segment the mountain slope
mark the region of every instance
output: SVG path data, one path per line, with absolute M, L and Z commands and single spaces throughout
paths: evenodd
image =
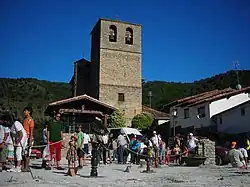
M 143 83 L 143 104 L 148 105 L 149 101 L 148 94 L 149 91 L 152 91 L 152 107 L 163 111 L 163 106 L 168 103 L 181 98 L 212 90 L 217 89 L 222 89 L 230 87 L 232 88 L 236 88 L 237 82 L 237 77 L 235 71 L 228 71 L 228 72 L 221 74 L 216 75 L 212 77 L 204 79 L 190 83 L 179 83 L 159 81 L 151 81 Z M 239 78 L 240 84 L 244 87 L 250 86 L 250 70 L 243 70 L 239 72 Z
M 34 111 L 34 116 L 41 116 L 47 105 L 49 103 L 56 100 L 68 97 L 71 95 L 70 90 L 70 85 L 66 83 L 52 82 L 47 81 L 28 78 L 14 79 L 4 78 L 0 78 L 0 109 L 8 109 L 18 113 L 18 115 L 22 115 L 22 111 L 25 106 L 29 105 L 33 107 Z
M 34 116 L 39 117 L 43 117 L 43 112 L 48 104 L 53 101 L 69 97 L 71 96 L 70 87 L 68 83 L 53 82 L 47 81 L 28 78 L 14 79 L 4 78 L 0 78 L 0 110 L 8 109 L 18 113 L 18 115 L 22 115 L 22 111 L 25 106 L 30 105 L 34 108 Z M 216 75 L 212 77 L 204 79 L 190 83 L 180 83 L 160 81 L 153 81 L 143 82 L 143 105 L 149 105 L 148 91 L 152 91 L 152 107 L 159 110 L 164 110 L 163 107 L 166 104 L 177 99 L 193 95 L 199 93 L 216 89 L 223 89 L 229 87 L 235 88 L 237 83 L 236 73 L 233 70 L 223 74 Z M 239 72 L 240 82 L 243 87 L 250 86 L 250 70 L 243 70 Z

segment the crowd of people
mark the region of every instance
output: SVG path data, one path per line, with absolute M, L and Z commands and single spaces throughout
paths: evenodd
M 98 149 L 98 160 L 104 164 L 111 163 L 117 160 L 117 164 L 125 164 L 129 162 L 132 164 L 139 164 L 142 159 L 149 160 L 151 164 L 157 160 L 159 161 L 159 164 L 168 164 L 171 162 L 182 164 L 182 157 L 191 154 L 197 154 L 199 140 L 190 132 L 187 137 L 177 134 L 172 141 L 170 140 L 166 141 L 154 130 L 151 138 L 144 137 L 133 134 L 128 135 L 121 132 L 117 138 L 112 133 L 108 133 L 101 136 L 99 135 L 97 139 L 99 144 Z M 31 151 L 34 141 L 34 128 L 35 124 L 32 115 L 32 107 L 25 107 L 23 111 L 24 117 L 23 124 L 19 120 L 14 118 L 14 116 L 1 113 L 0 118 L 0 171 L 5 170 L 9 172 L 26 172 L 30 171 L 29 164 Z M 61 151 L 64 144 L 63 129 L 61 121 L 61 116 L 59 113 L 55 113 L 52 119 L 45 123 L 42 133 L 43 145 L 43 160 L 42 167 L 49 171 L 53 165 L 58 171 L 63 169 L 60 164 L 61 158 Z M 78 126 L 77 130 L 77 134 L 73 135 L 68 143 L 69 148 L 67 152 L 66 158 L 68 161 L 68 167 L 75 167 L 77 161 L 79 170 L 85 166 L 86 166 L 86 160 L 89 153 L 89 145 L 91 145 L 92 138 L 85 132 L 81 126 Z M 247 166 L 247 153 L 244 148 L 236 149 L 236 142 L 232 142 L 228 156 L 229 160 L 233 167 L 246 168 Z M 13 163 L 14 167 L 10 168 L 6 167 L 7 162 Z
M 24 115 L 24 119 L 23 124 L 13 116 L 7 113 L 1 113 L 0 118 L 0 160 L 1 166 L 0 171 L 5 170 L 12 172 L 22 172 L 20 171 L 26 172 L 30 171 L 29 169 L 29 165 L 31 149 L 33 142 L 34 121 L 32 117 L 32 107 L 25 107 L 23 111 Z M 14 167 L 10 168 L 6 166 L 7 161 L 14 162 Z
M 179 163 L 183 154 L 185 156 L 189 153 L 196 153 L 197 149 L 197 145 L 198 139 L 195 138 L 192 133 L 189 134 L 186 141 L 179 135 L 176 136 L 174 140 L 174 144 L 169 146 L 161 137 L 161 135 L 157 134 L 156 131 L 153 131 L 153 136 L 148 139 L 148 138 L 133 134 L 127 135 L 120 132 L 119 136 L 115 138 L 113 134 L 111 133 L 103 135 L 98 138 L 98 143 L 100 144 L 98 148 L 99 156 L 99 163 L 107 164 L 117 160 L 117 164 L 124 164 L 128 163 L 140 165 L 141 159 L 149 159 L 151 163 L 155 162 L 155 157 L 159 158 L 159 164 L 168 164 L 172 161 Z M 82 169 L 82 159 L 84 155 L 88 152 L 87 145 L 83 141 L 85 136 L 82 132 L 82 128 L 78 126 L 78 134 L 71 137 L 69 144 L 70 146 L 67 154 L 67 158 L 69 165 L 72 165 L 77 159 L 79 163 L 78 167 Z M 85 142 L 90 144 L 91 140 L 89 139 Z

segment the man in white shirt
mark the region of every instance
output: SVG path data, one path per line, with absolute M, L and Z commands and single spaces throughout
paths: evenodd
M 193 133 L 189 133 L 187 143 L 187 147 L 189 151 L 190 152 L 195 153 L 196 151 L 198 139 L 194 137 Z
M 15 121 L 10 130 L 13 138 L 13 142 L 15 149 L 14 153 L 14 157 L 16 158 L 17 163 L 15 167 L 7 171 L 14 172 L 21 172 L 21 162 L 23 159 L 23 155 L 24 157 L 26 147 L 28 142 L 26 141 L 28 140 L 26 132 L 23 126 L 19 121 Z
M 153 135 L 151 139 L 154 146 L 158 148 L 159 148 L 159 146 L 161 139 L 160 135 L 157 135 L 156 131 L 153 131 Z
M 86 166 L 86 160 L 87 156 L 89 153 L 89 146 L 90 138 L 88 134 L 86 133 L 82 133 L 84 134 L 83 143 L 83 148 L 82 148 L 84 152 L 83 162 L 83 166 Z
M 153 131 L 153 137 L 151 139 L 152 141 L 155 154 L 155 167 L 158 167 L 159 156 L 159 152 L 160 148 L 159 147 L 161 140 L 161 139 L 160 135 L 157 135 L 156 131 Z
M 118 164 L 125 164 L 124 155 L 125 144 L 126 145 L 127 145 L 127 141 L 125 136 L 124 136 L 122 132 L 121 131 L 119 137 L 118 135 L 117 146 L 117 150 L 118 160 Z
M 194 137 L 192 133 L 189 133 L 187 143 L 188 148 L 191 149 L 195 148 L 197 145 L 196 144 L 198 141 L 198 139 Z
M 103 150 L 103 164 L 105 164 L 106 166 L 107 162 L 107 153 L 108 149 L 107 151 L 108 141 L 108 135 L 106 134 L 102 136 L 103 144 L 102 148 L 103 148 L 102 152 Z

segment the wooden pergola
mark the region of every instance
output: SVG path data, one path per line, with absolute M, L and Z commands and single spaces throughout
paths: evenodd
M 45 111 L 45 114 L 48 115 L 53 116 L 54 113 L 57 112 L 61 113 L 62 115 L 71 116 L 92 116 L 97 117 L 103 121 L 102 128 L 107 128 L 107 121 L 108 115 L 109 115 L 114 111 L 119 109 L 106 103 L 100 101 L 87 95 L 81 95 L 74 97 L 65 99 L 53 102 L 49 104 Z

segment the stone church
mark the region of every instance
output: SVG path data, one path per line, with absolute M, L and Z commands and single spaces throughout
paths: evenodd
M 142 112 L 142 94 L 141 57 L 142 53 L 141 48 L 141 25 L 137 24 L 124 22 L 116 20 L 104 19 L 100 18 L 91 32 L 91 60 L 81 59 L 74 63 L 74 74 L 70 82 L 72 86 L 72 96 L 77 96 L 85 94 L 118 108 L 124 113 L 127 125 L 129 125 L 134 116 Z

